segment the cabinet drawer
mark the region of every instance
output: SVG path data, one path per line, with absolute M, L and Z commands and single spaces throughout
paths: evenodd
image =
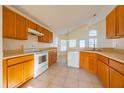
M 20 63 L 30 60 L 34 59 L 34 56 L 32 55 L 28 55 L 26 56 L 25 56 L 14 58 L 7 60 L 8 66 L 9 66 Z
M 109 62 L 110 65 L 112 68 L 118 71 L 122 74 L 124 75 L 124 64 L 118 62 L 110 59 L 110 62 L 109 60 L 110 64 Z
M 100 55 L 98 55 L 98 60 L 99 60 L 106 64 L 109 64 L 109 59 L 107 57 Z

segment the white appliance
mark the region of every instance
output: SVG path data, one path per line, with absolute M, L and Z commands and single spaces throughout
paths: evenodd
M 39 36 L 43 36 L 44 34 L 40 32 L 30 28 L 28 28 L 28 33 L 32 34 L 33 35 Z
M 39 52 L 36 52 L 34 56 L 35 56 L 34 59 L 35 60 L 34 63 L 34 78 L 35 78 L 41 74 L 48 69 L 48 51 L 43 51 Z
M 72 67 L 79 68 L 79 52 L 68 52 L 67 59 L 67 63 L 68 67 Z

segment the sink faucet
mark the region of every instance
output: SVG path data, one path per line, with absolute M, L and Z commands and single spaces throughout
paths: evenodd
M 96 46 L 95 43 L 96 45 L 95 40 L 94 38 L 93 50 L 94 51 L 96 51 Z

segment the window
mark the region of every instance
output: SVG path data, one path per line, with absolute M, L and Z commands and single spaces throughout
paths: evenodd
M 59 41 L 58 37 L 56 37 L 54 41 L 55 46 L 58 47 Z
M 89 36 L 97 36 L 97 31 L 96 30 L 92 30 L 89 32 Z
M 85 40 L 80 40 L 79 42 L 79 46 L 80 48 L 84 48 L 85 46 Z
M 92 48 L 97 46 L 97 38 L 92 38 L 90 39 L 89 40 L 89 47 L 91 47 Z
M 67 49 L 67 41 L 65 40 L 61 40 L 60 52 L 61 51 L 66 51 Z
M 69 47 L 72 48 L 76 47 L 76 40 L 69 40 Z

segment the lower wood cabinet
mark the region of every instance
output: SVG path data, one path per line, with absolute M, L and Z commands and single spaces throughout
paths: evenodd
M 124 75 L 121 74 L 115 70 L 111 68 L 110 69 L 110 87 L 113 88 L 124 88 Z
M 80 52 L 80 68 L 86 69 L 87 70 L 91 72 L 92 73 L 96 73 L 98 77 L 101 81 L 102 82 L 104 87 L 109 88 L 124 88 L 124 64 L 120 62 L 113 60 L 101 55 L 95 53 L 89 52 Z
M 7 77 L 8 83 L 8 88 L 10 88 L 17 87 L 23 83 L 23 64 L 19 64 L 17 65 L 13 65 L 15 66 L 8 67 L 8 73 L 7 75 L 8 79 Z
M 34 61 L 32 60 L 30 61 L 28 61 L 24 63 L 24 81 L 26 81 L 30 79 L 32 76 L 33 78 L 34 72 Z
M 12 58 L 4 60 L 2 61 L 4 62 L 3 65 L 3 85 L 6 89 L 7 87 L 9 88 L 13 88 L 18 87 L 30 79 L 33 78 L 34 72 L 34 55 L 26 55 L 28 56 L 24 56 Z
M 57 59 L 57 49 L 50 49 L 48 53 L 48 63 L 50 67 L 52 64 L 56 63 Z
M 98 65 L 97 69 L 98 67 L 97 71 L 98 69 L 98 76 L 102 82 L 104 86 L 105 87 L 109 87 L 109 66 L 98 60 L 97 63 L 98 61 L 97 65 Z
M 95 53 L 81 52 L 80 53 L 80 68 L 83 68 L 93 73 L 96 73 L 97 71 L 97 58 Z

